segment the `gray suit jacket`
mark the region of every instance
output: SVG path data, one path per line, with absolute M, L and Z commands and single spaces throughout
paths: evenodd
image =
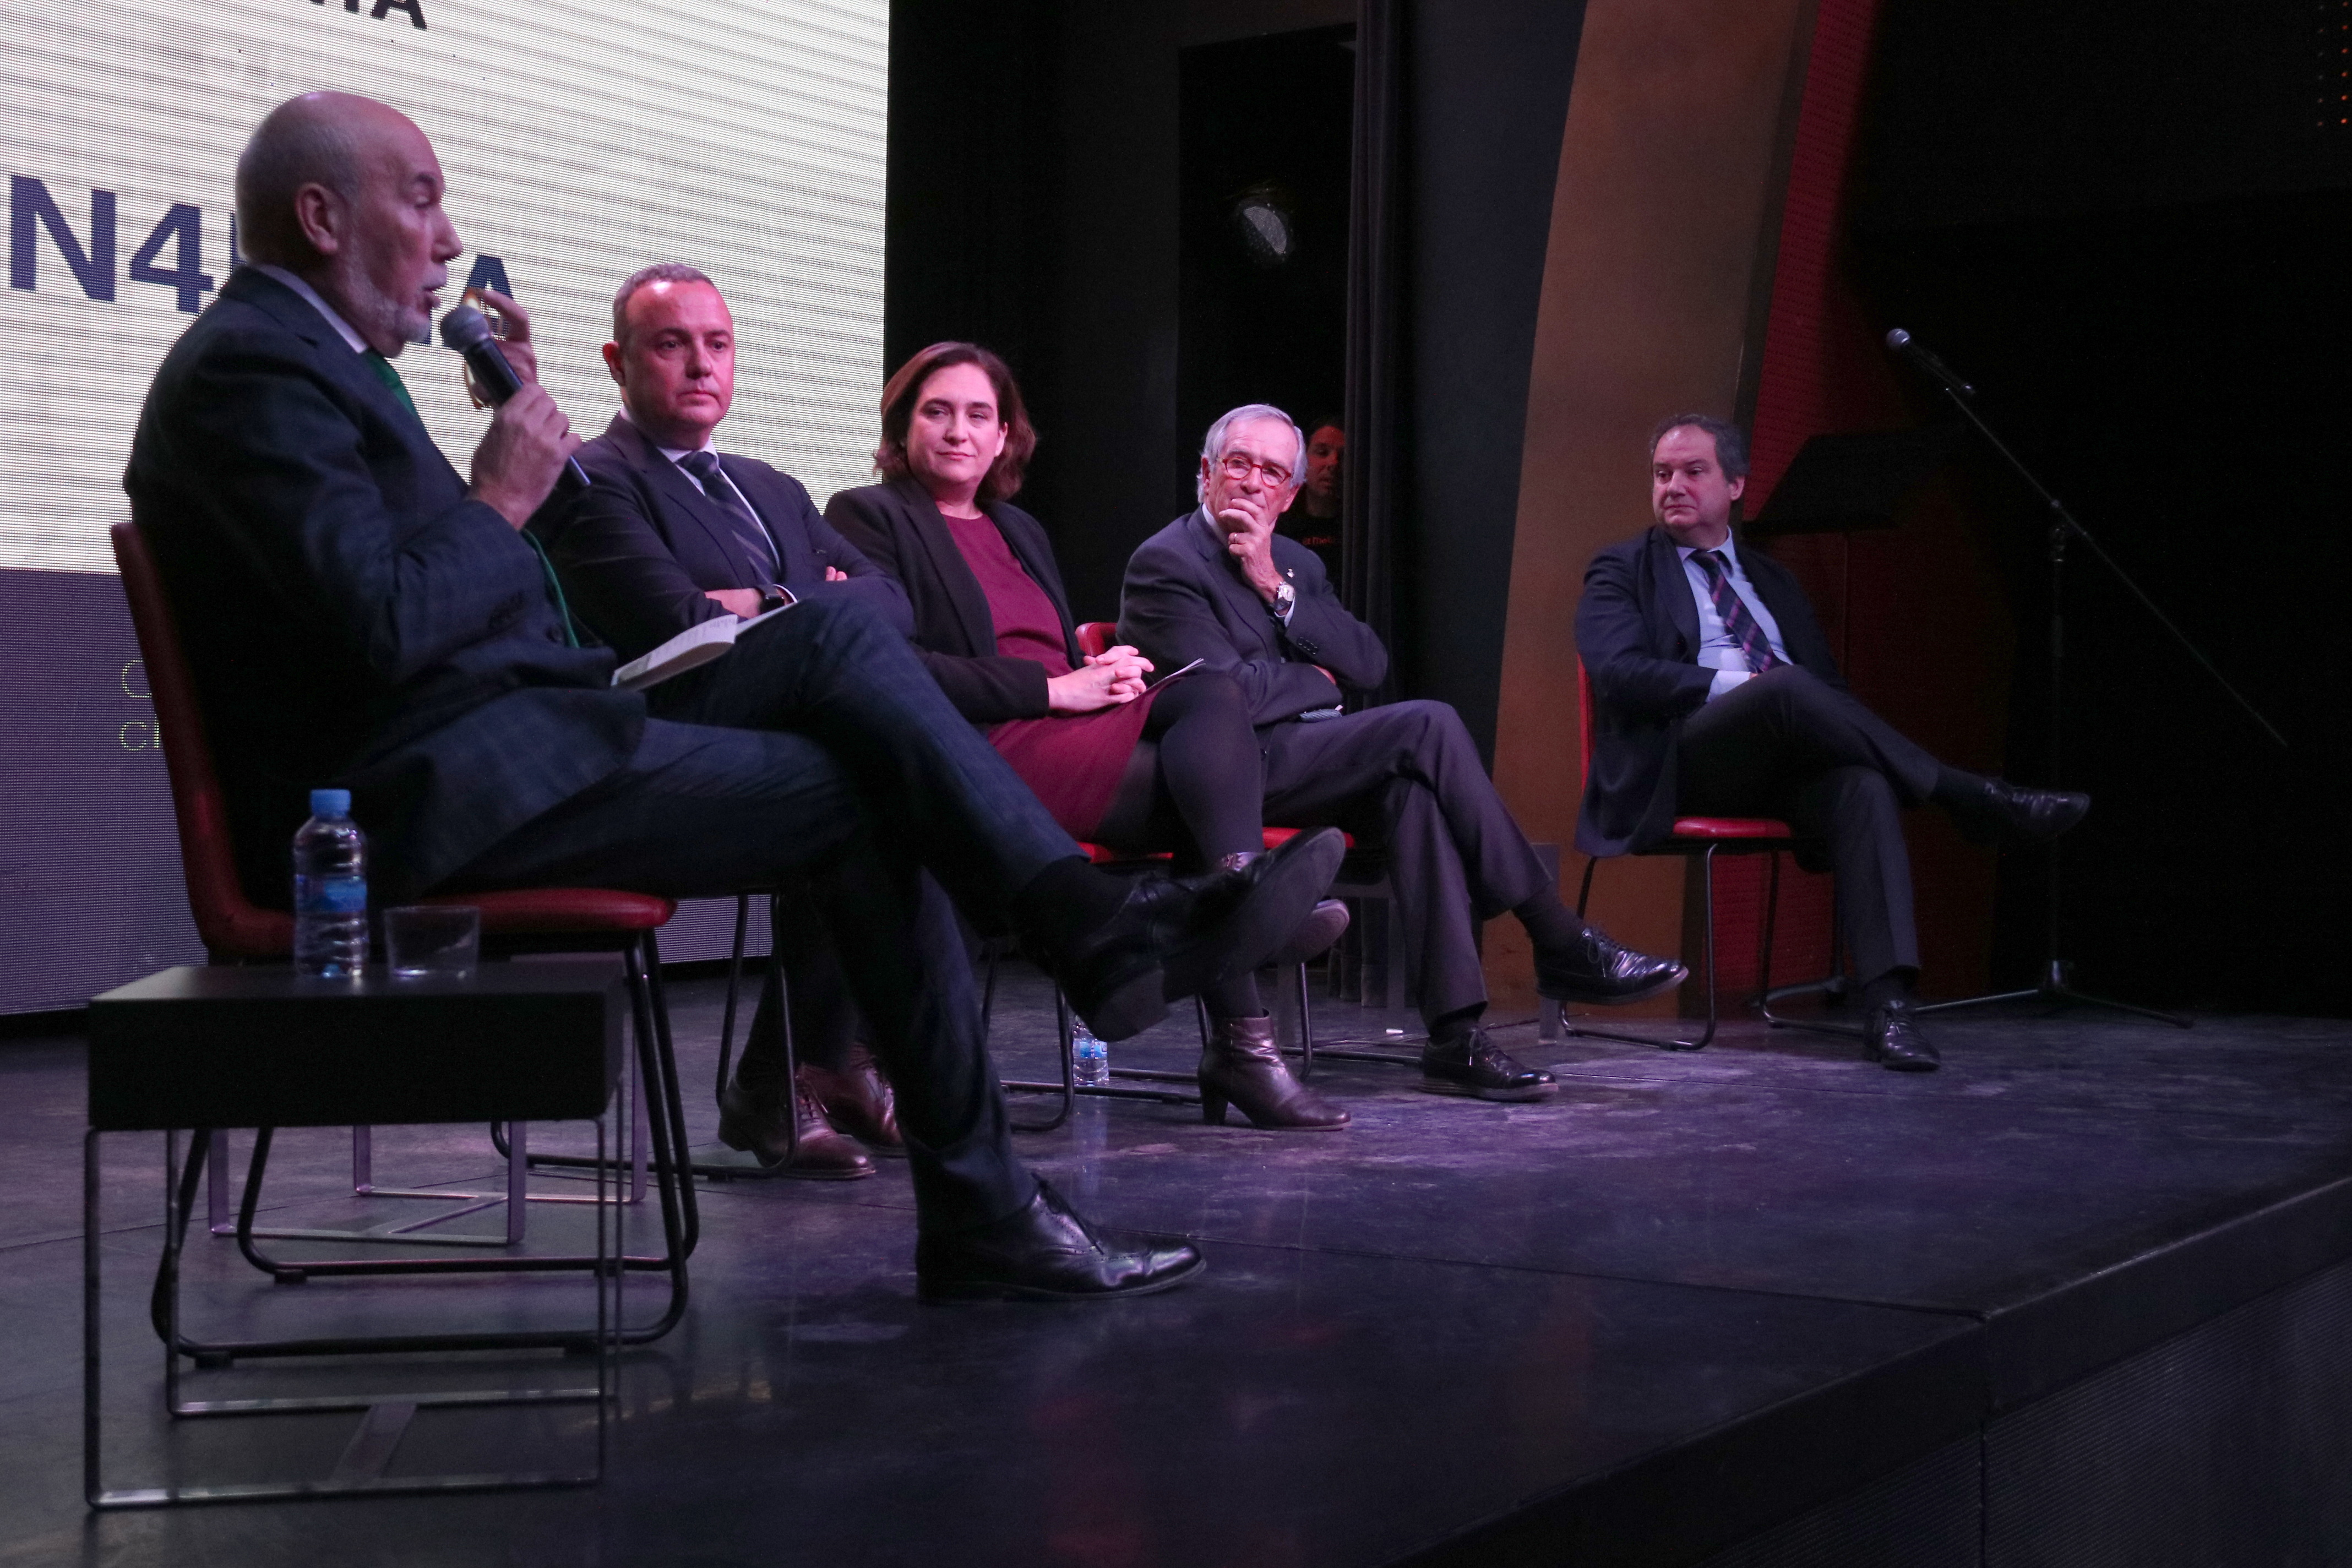
M 371 893 L 378 903 L 410 896 L 448 878 L 509 832 L 613 773 L 635 749 L 646 716 L 643 698 L 610 689 L 611 652 L 567 647 L 537 552 L 494 510 L 476 500 L 421 424 L 310 305 L 249 267 L 237 270 L 162 363 L 141 416 L 124 483 L 175 608 L 228 801 L 232 836 L 247 896 L 278 909 L 289 903 L 289 844 L 314 786 L 347 786 L 372 846 Z
M 1272 542 L 1274 562 L 1297 590 L 1295 608 L 1286 629 L 1246 582 L 1199 509 L 1155 532 L 1132 555 L 1123 584 L 1119 636 L 1169 672 L 1196 658 L 1235 678 L 1256 725 L 1273 723 L 1338 702 L 1340 695 L 1318 665 L 1348 688 L 1378 687 L 1387 671 L 1388 654 L 1373 631 L 1341 606 L 1318 556 L 1297 542 L 1276 535 Z

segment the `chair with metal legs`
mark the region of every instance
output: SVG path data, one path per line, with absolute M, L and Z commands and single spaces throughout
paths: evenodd
M 1770 856 L 1770 866 L 1759 946 L 1759 991 L 1768 996 L 1794 994 L 1806 989 L 1826 989 L 1827 982 L 1774 991 L 1769 977 L 1781 853 L 1795 849 L 1800 837 L 1786 822 L 1768 818 L 1678 816 L 1666 840 L 1639 854 L 1699 858 L 1706 966 L 1706 1007 L 1705 1029 L 1694 1037 L 1633 1034 L 1595 1028 L 1578 1023 L 1560 1006 L 1559 1016 L 1566 1034 L 1654 1046 L 1669 1050 L 1697 1050 L 1713 1042 L 1719 1022 L 1715 906 L 1715 862 L 1719 854 Z M 1589 675 L 1580 658 L 1577 668 L 1580 717 L 1580 778 L 1589 774 L 1592 753 L 1594 700 Z M 1576 908 L 1580 919 L 1585 913 L 1599 859 L 1587 859 Z
M 669 1304 L 656 1322 L 628 1331 L 630 1340 L 658 1338 L 682 1317 L 688 1295 L 687 1261 L 698 1238 L 698 1209 L 692 1183 L 677 1174 L 686 1139 L 656 933 L 676 912 L 674 900 L 597 889 L 551 889 L 453 895 L 421 900 L 478 907 L 485 952 L 493 958 L 541 952 L 613 952 L 621 958 L 631 993 L 639 1100 L 630 1122 L 651 1147 L 631 1200 L 644 1200 L 643 1169 L 651 1165 L 666 1243 L 661 1255 L 628 1257 L 624 1266 L 668 1276 Z M 213 964 L 284 963 L 291 956 L 293 922 L 287 912 L 256 906 L 243 893 L 228 834 L 226 806 L 191 673 L 163 580 L 135 524 L 112 528 L 113 546 L 148 677 L 172 790 L 191 912 Z M 248 1258 L 277 1279 L 306 1279 L 347 1274 L 449 1274 L 600 1267 L 596 1258 L 421 1258 L 287 1260 L 261 1250 L 253 1219 L 270 1142 L 258 1137 L 236 1221 L 227 1215 L 228 1151 L 226 1132 L 207 1139 L 189 1170 L 208 1170 L 213 1231 L 235 1235 Z M 504 1201 L 509 1206 L 509 1237 L 486 1239 L 501 1247 L 521 1236 L 517 1194 L 532 1203 L 588 1201 L 577 1195 L 525 1193 L 518 1163 L 524 1141 L 493 1129 L 509 1159 L 506 1194 L 464 1195 L 460 1207 L 429 1224 Z M 421 1237 L 414 1225 L 376 1231 L 327 1233 L 343 1243 L 483 1246 L 484 1238 Z M 353 1128 L 355 1190 L 362 1196 L 433 1195 L 428 1190 L 373 1187 L 371 1131 Z

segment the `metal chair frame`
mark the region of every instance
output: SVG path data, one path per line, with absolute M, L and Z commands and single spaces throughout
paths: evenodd
M 1595 1028 L 1576 1023 L 1564 1005 L 1547 1003 L 1540 1016 L 1542 1037 L 1550 1038 L 1554 1020 L 1567 1036 L 1610 1039 L 1674 1050 L 1699 1050 L 1712 1044 L 1720 1024 L 1715 900 L 1715 864 L 1717 853 L 1771 856 L 1759 948 L 1759 1014 L 1775 1027 L 1801 1027 L 1843 1033 L 1847 1026 L 1782 1018 L 1770 1011 L 1774 1001 L 1810 992 L 1843 993 L 1843 980 L 1836 973 L 1824 980 L 1776 988 L 1770 986 L 1770 964 L 1775 931 L 1781 855 L 1794 848 L 1799 837 L 1787 823 L 1767 818 L 1690 819 L 1678 819 L 1675 835 L 1642 855 L 1700 857 L 1706 996 L 1706 1027 L 1694 1038 L 1673 1034 L 1664 1037 Z M 1595 702 L 1589 673 L 1580 658 L 1577 665 L 1580 776 L 1590 773 Z M 1585 914 L 1599 858 L 1587 858 L 1576 907 L 1580 919 Z M 1718 825 L 1710 830 L 1696 830 L 1699 819 Z M 1694 823 L 1694 831 L 1682 831 L 1684 822 Z
M 516 1331 L 449 1335 L 343 1335 L 297 1340 L 198 1341 L 183 1333 L 181 1279 L 186 1234 L 213 1133 L 194 1130 L 187 1161 L 180 1159 L 178 1130 L 166 1132 L 163 1242 L 149 1311 L 163 1347 L 163 1400 L 169 1416 L 183 1419 L 359 1410 L 362 1418 L 326 1480 L 118 1488 L 106 1485 L 103 1449 L 104 1348 L 99 1215 L 100 1131 L 93 1127 L 84 1139 L 84 1363 L 83 1479 L 86 1506 L 96 1511 L 340 1495 L 413 1495 L 588 1486 L 601 1483 L 608 1460 L 612 1411 L 617 1393 L 624 1268 L 614 1266 L 624 1248 L 624 1206 L 606 1200 L 595 1204 L 595 1267 L 590 1271 L 596 1305 L 593 1330 Z M 203 1372 L 224 1369 L 239 1360 L 488 1351 L 553 1350 L 595 1357 L 594 1383 L 384 1394 L 217 1398 L 184 1396 L 183 1358 Z M 593 1403 L 596 1411 L 594 1461 L 585 1469 L 524 1470 L 385 1477 L 394 1452 L 419 1408 Z M 595 1123 L 600 1152 L 608 1130 L 602 1117 Z M 258 1186 L 248 1182 L 246 1204 L 248 1217 Z M 257 1153 L 270 1134 L 258 1133 Z

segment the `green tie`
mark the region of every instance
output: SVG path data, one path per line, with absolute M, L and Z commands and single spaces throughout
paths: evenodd
M 414 416 L 417 416 L 417 408 L 402 377 L 385 356 L 370 348 L 362 356 L 369 369 L 394 395 L 402 405 Z
M 577 648 L 580 645 L 559 578 L 545 551 L 537 539 L 525 532 L 522 537 L 540 557 L 551 601 L 560 618 L 567 646 Z M 370 370 L 413 416 L 417 416 L 416 407 L 404 381 L 387 358 L 371 348 L 361 356 Z

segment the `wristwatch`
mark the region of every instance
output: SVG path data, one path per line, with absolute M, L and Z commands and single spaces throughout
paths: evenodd
M 1297 595 L 1295 586 L 1291 582 L 1286 580 L 1276 588 L 1270 608 L 1271 613 L 1279 620 L 1286 624 L 1295 609 Z
M 760 610 L 764 615 L 794 603 L 794 596 L 780 584 L 762 584 Z

